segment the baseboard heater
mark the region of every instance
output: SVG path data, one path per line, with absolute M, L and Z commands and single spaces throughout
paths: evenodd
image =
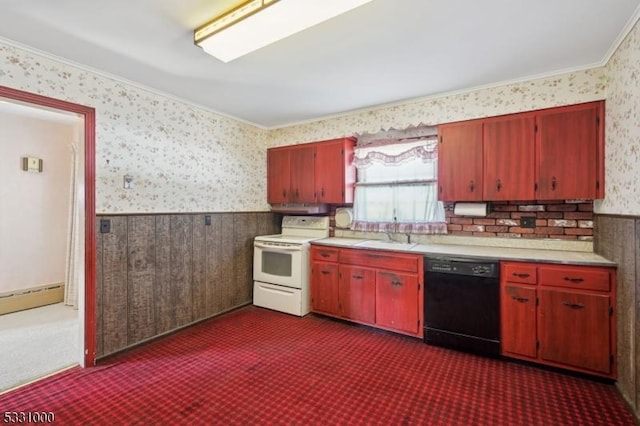
M 8 292 L 0 293 L 0 315 L 62 302 L 64 299 L 64 283 L 53 284 Z

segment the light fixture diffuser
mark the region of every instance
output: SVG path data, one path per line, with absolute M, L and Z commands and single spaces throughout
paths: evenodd
M 224 14 L 198 29 L 194 33 L 194 41 L 208 53 L 224 62 L 228 62 L 332 18 L 367 3 L 373 0 L 250 0 Z

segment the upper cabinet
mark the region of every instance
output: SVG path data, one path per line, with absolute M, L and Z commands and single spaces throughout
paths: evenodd
M 267 149 L 267 155 L 268 195 L 267 199 L 270 204 L 286 203 L 316 203 L 341 204 L 353 202 L 353 192 L 355 181 L 355 168 L 352 163 L 355 138 L 341 138 L 332 140 Z
M 537 114 L 537 140 L 539 160 L 538 165 L 538 199 L 584 199 L 603 198 L 603 155 L 601 146 L 603 142 L 602 122 L 604 102 L 596 102 L 542 111 Z
M 604 140 L 603 123 L 604 101 L 589 103 L 449 124 L 439 126 L 439 199 L 445 201 L 553 200 L 604 198 Z
M 470 121 L 461 123 L 438 126 L 439 137 L 438 154 L 438 191 L 440 200 L 471 201 L 479 201 L 483 199 L 482 182 L 482 121 Z
M 535 118 L 531 115 L 519 115 L 503 117 L 486 120 L 483 125 L 483 200 L 529 200 L 535 198 Z
M 315 166 L 314 168 L 315 146 L 300 145 L 291 149 L 290 154 L 290 182 L 291 192 L 290 201 L 296 203 L 311 203 L 315 202 L 315 188 L 314 184 L 315 178 Z
M 269 149 L 267 152 L 267 158 L 268 162 L 267 167 L 268 180 L 267 197 L 269 203 L 287 203 L 290 199 L 291 192 L 290 181 L 290 157 L 291 150 L 279 149 Z
M 323 142 L 315 144 L 315 190 L 317 202 L 331 204 L 353 203 L 354 186 L 356 179 L 356 171 L 353 162 L 353 152 L 355 144 L 355 139 L 351 138 L 342 138 Z

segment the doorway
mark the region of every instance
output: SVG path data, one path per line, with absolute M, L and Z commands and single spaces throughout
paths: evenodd
M 96 252 L 95 179 L 95 112 L 93 108 L 5 87 L 0 86 L 0 97 L 50 109 L 74 113 L 83 117 L 84 123 L 84 232 L 84 285 L 79 286 L 78 306 L 79 310 L 79 326 L 83 351 L 80 361 L 81 366 L 86 367 L 95 365 L 96 329 Z

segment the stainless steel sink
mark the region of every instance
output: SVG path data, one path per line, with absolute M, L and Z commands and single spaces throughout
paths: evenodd
M 366 240 L 366 241 L 353 245 L 356 247 L 370 248 L 374 249 L 397 250 L 410 250 L 418 245 L 415 243 L 409 243 L 399 242 L 391 240 Z

